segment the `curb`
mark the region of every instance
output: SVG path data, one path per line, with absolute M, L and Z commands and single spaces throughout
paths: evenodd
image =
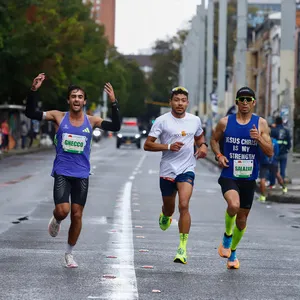
M 41 152 L 54 150 L 55 149 L 54 146 L 49 146 L 51 147 L 46 146 L 48 147 L 38 147 L 32 148 L 25 150 L 17 152 L 12 152 L 4 153 L 0 154 L 0 160 L 10 157 L 15 156 L 25 155 L 28 154 Z
M 282 203 L 293 204 L 300 204 L 300 196 L 292 195 L 290 195 L 286 194 L 285 196 L 273 194 L 270 195 L 266 197 L 268 198 L 266 200 L 270 202 Z

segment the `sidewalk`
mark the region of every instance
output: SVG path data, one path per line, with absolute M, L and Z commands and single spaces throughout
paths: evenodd
M 283 194 L 280 187 L 276 181 L 276 188 L 272 189 L 273 190 L 268 189 L 268 194 L 267 201 L 285 203 L 300 203 L 300 153 L 293 154 L 295 155 L 289 154 L 287 169 L 287 176 L 290 180 L 290 183 L 287 184 L 288 192 L 287 194 Z M 215 160 L 213 152 L 212 153 L 211 148 L 206 159 L 212 163 L 218 166 L 218 164 Z M 259 190 L 257 187 L 257 193 Z
M 49 150 L 48 151 L 54 150 L 54 146 L 41 146 L 37 145 L 35 146 L 30 147 L 32 148 L 20 149 L 14 149 L 7 151 L 9 152 L 3 152 L 3 150 L 0 154 L 0 160 L 5 159 L 5 158 L 17 155 L 22 155 L 26 154 L 40 152 Z

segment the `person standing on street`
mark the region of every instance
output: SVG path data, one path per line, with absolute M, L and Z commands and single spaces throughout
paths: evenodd
M 258 176 L 260 157 L 260 150 L 270 158 L 273 154 L 273 147 L 269 133 L 269 129 L 266 120 L 254 114 L 253 111 L 256 104 L 256 100 L 254 91 L 248 87 L 243 87 L 236 93 L 236 104 L 238 109 L 237 113 L 224 117 L 219 121 L 213 134 L 210 142 L 212 149 L 219 164 L 223 168 L 218 183 L 220 184 L 223 195 L 227 203 L 227 209 L 225 215 L 225 232 L 221 243 L 217 251 L 221 257 L 228 258 L 227 267 L 229 268 L 238 269 L 240 265 L 236 255 L 236 249 L 246 230 L 247 220 L 253 201 L 256 184 L 256 180 Z M 224 142 L 223 149 L 221 153 L 219 143 L 223 137 Z
M 56 237 L 60 229 L 61 223 L 71 212 L 71 223 L 68 235 L 68 241 L 66 246 L 65 259 L 66 267 L 71 268 L 79 267 L 73 257 L 72 251 L 79 237 L 82 226 L 82 217 L 83 211 L 87 198 L 89 181 L 90 161 L 90 152 L 93 128 L 100 127 L 104 130 L 116 131 L 120 131 L 120 120 L 118 107 L 113 88 L 111 84 L 107 83 L 104 88 L 109 97 L 112 107 L 112 121 L 107 121 L 97 116 L 90 116 L 85 114 L 83 110 L 87 100 L 87 96 L 85 92 L 81 87 L 73 85 L 68 88 L 67 99 L 69 106 L 69 112 L 64 112 L 53 110 L 44 112 L 35 110 L 38 97 L 38 90 L 45 79 L 45 73 L 40 73 L 33 81 L 32 87 L 28 95 L 25 113 L 28 118 L 40 121 L 43 119 L 49 121 L 53 121 L 57 128 L 56 136 L 57 140 L 56 149 L 56 157 L 53 164 L 52 176 L 54 177 L 54 183 L 53 192 L 55 207 L 48 226 L 49 233 L 52 237 Z M 71 206 L 68 198 L 71 197 Z
M 9 149 L 9 132 L 10 130 L 9 125 L 7 121 L 7 119 L 6 119 L 2 122 L 1 127 L 2 139 L 2 143 L 1 147 L 6 153 Z
M 259 198 L 259 201 L 264 202 L 266 201 L 266 181 L 268 173 L 273 179 L 277 178 L 278 183 L 281 185 L 283 194 L 288 192 L 287 188 L 278 170 L 278 163 L 277 158 L 279 154 L 279 146 L 276 139 L 275 138 L 271 138 L 272 142 L 274 155 L 270 158 L 263 153 L 261 151 L 260 168 L 259 174 L 260 182 L 260 190 L 261 194 Z
M 21 123 L 21 148 L 25 150 L 26 144 L 28 133 L 29 132 L 28 129 L 27 123 L 23 120 Z
M 291 145 L 291 138 L 289 130 L 283 126 L 283 121 L 281 117 L 277 117 L 275 120 L 275 128 L 272 128 L 271 135 L 277 140 L 279 147 L 279 154 L 277 158 L 280 166 L 280 174 L 283 180 L 285 180 L 286 176 L 286 169 L 287 165 L 288 153 L 290 151 Z
M 179 197 L 179 211 L 180 215 L 178 223 L 180 240 L 179 246 L 174 261 L 183 264 L 187 264 L 187 252 L 186 247 L 191 224 L 191 217 L 189 211 L 189 202 L 192 195 L 195 175 L 194 171 L 196 164 L 196 159 L 203 158 L 207 155 L 208 145 L 206 144 L 200 118 L 196 116 L 186 112 L 189 103 L 188 96 L 188 90 L 183 87 L 177 87 L 172 90 L 170 100 L 171 111 L 157 118 L 152 126 L 144 145 L 144 150 L 153 152 L 162 151 L 162 156 L 160 166 L 160 188 L 163 202 L 162 211 L 159 217 L 159 225 L 162 230 L 167 230 L 172 222 L 172 218 L 175 208 L 175 201 L 177 193 Z M 194 153 L 194 143 L 198 147 Z M 161 143 L 155 143 L 158 138 Z

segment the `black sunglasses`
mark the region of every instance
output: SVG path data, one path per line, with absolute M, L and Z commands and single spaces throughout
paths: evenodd
M 245 100 L 249 103 L 255 100 L 255 98 L 247 96 L 242 96 L 236 99 L 236 100 L 243 103 Z

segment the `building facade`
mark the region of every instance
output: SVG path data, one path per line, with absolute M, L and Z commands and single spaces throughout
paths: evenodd
M 115 42 L 115 30 L 116 0 L 83 0 L 84 5 L 85 4 L 90 3 L 92 4 L 91 13 L 91 17 L 94 19 L 97 24 L 101 24 L 104 26 L 105 30 L 105 36 L 106 36 L 108 40 L 110 45 L 114 46 Z
M 266 118 L 273 118 L 280 113 L 280 98 L 281 96 L 280 91 L 281 55 L 280 51 L 281 37 L 281 14 L 279 11 L 278 13 L 270 14 L 264 23 L 254 29 L 253 34 L 253 39 L 249 42 L 247 54 L 247 81 L 249 86 L 256 91 L 257 101 L 256 113 Z M 296 21 L 295 50 L 295 78 L 295 86 L 291 88 L 293 89 L 300 86 L 300 11 L 296 11 Z

